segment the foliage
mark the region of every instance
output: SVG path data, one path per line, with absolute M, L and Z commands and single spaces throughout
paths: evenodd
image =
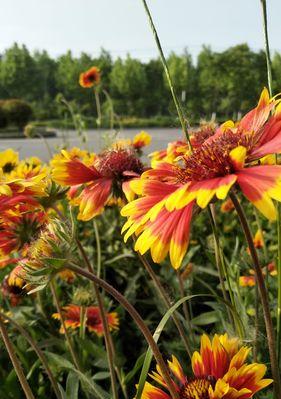
M 152 59 L 145 63 L 128 55 L 125 59 L 118 58 L 113 61 L 109 53 L 102 49 L 98 58 L 82 52 L 79 57 L 74 57 L 71 51 L 53 60 L 46 51 L 30 53 L 26 47 L 15 44 L 2 55 L 0 63 L 0 98 L 4 99 L 16 97 L 32 103 L 35 118 L 41 120 L 63 118 L 54 100 L 58 93 L 63 93 L 68 101 L 74 102 L 84 116 L 95 116 L 94 97 L 91 90 L 84 91 L 78 83 L 80 73 L 94 65 L 98 66 L 102 72 L 102 81 L 100 91 L 103 103 L 107 102 L 103 89 L 109 93 L 116 113 L 121 116 L 132 116 L 138 118 L 159 116 L 175 116 L 175 111 L 159 59 Z M 178 95 L 186 112 L 194 119 L 209 117 L 215 112 L 219 118 L 231 117 L 235 114 L 243 112 L 254 105 L 260 87 L 266 85 L 265 53 L 252 51 L 246 44 L 240 44 L 219 53 L 205 46 L 199 54 L 197 60 L 193 60 L 186 49 L 182 54 L 171 53 L 167 60 Z M 273 58 L 273 73 L 275 90 L 279 91 L 281 86 L 280 75 L 280 54 L 276 53 Z
M 21 129 L 26 125 L 31 118 L 33 112 L 31 106 L 26 102 L 22 100 L 16 99 L 11 99 L 4 101 L 2 107 L 5 114 L 9 123 L 14 125 Z

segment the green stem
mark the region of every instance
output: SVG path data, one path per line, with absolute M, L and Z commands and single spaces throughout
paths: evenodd
M 186 322 L 188 326 L 188 329 L 190 333 L 192 339 L 192 343 L 195 344 L 195 338 L 193 329 L 191 324 L 191 320 L 187 304 L 185 301 L 183 304 L 183 310 Z M 179 285 L 180 299 L 184 298 L 186 296 L 185 293 L 184 283 L 180 272 L 181 271 L 177 270 L 177 276 Z
M 108 322 L 103 303 L 101 295 L 98 288 L 97 283 L 93 282 L 95 293 L 97 300 L 102 322 L 104 334 L 105 343 L 107 355 L 110 374 L 112 390 L 114 399 L 118 399 L 118 390 L 116 382 L 115 374 L 114 357 L 114 349 L 108 324 Z M 94 270 L 82 245 L 78 238 L 76 241 L 80 252 L 87 267 L 89 272 L 94 275 Z M 100 249 L 99 236 L 97 242 L 97 248 L 98 246 Z M 94 220 L 94 225 L 96 228 L 96 224 Z M 99 249 L 98 253 L 101 251 Z M 98 269 L 99 272 L 99 266 Z
M 19 324 L 14 320 L 5 314 L 1 312 L 0 313 L 0 318 L 6 319 L 10 323 L 14 326 L 27 341 L 34 350 L 41 362 L 48 376 L 54 391 L 57 398 L 58 399 L 62 399 L 62 397 L 56 380 L 48 364 L 48 362 L 43 351 L 41 349 L 25 329 Z
M 169 391 L 171 395 L 172 399 L 179 399 L 179 395 L 175 388 L 174 383 L 172 382 L 170 374 L 167 366 L 150 331 L 138 312 L 127 300 L 122 294 L 104 280 L 99 278 L 94 274 L 87 271 L 74 264 L 71 264 L 67 267 L 74 272 L 89 279 L 102 288 L 117 300 L 128 312 L 135 322 L 147 341 L 151 349 L 158 364 Z
M 261 0 L 262 9 L 263 25 L 264 38 L 267 67 L 268 86 L 269 90 L 270 97 L 272 97 L 272 74 L 271 63 L 270 54 L 269 41 L 268 32 L 267 13 L 267 9 L 266 0 Z
M 114 109 L 113 102 L 108 92 L 104 89 L 102 90 L 105 96 L 108 101 L 110 108 L 110 129 L 113 130 L 114 126 Z
M 20 363 L 17 357 L 12 343 L 9 338 L 3 319 L 0 316 L 0 330 L 2 337 L 4 343 L 7 351 L 16 373 L 22 388 L 25 394 L 26 398 L 27 399 L 35 399 L 27 380 L 25 376 Z
M 182 129 L 185 135 L 191 151 L 192 150 L 192 146 L 188 132 L 187 125 L 182 108 L 179 101 L 175 91 L 173 83 L 168 66 L 167 62 L 165 58 L 159 38 L 149 9 L 146 0 L 142 0 L 150 25 L 156 44 L 158 49 L 163 66 L 167 79 L 175 106 L 178 114 Z
M 102 118 L 101 107 L 99 94 L 97 89 L 95 88 L 94 87 L 94 92 L 96 105 L 97 113 L 97 126 L 100 127 L 101 127 L 102 122 Z
M 86 318 L 86 307 L 84 306 L 80 306 L 80 324 L 79 335 L 81 339 L 84 339 L 85 337 Z
M 228 317 L 230 322 L 233 326 L 234 329 L 241 339 L 243 338 L 243 333 L 241 325 L 239 320 L 237 316 L 238 312 L 237 311 L 234 295 L 232 288 L 229 274 L 226 266 L 223 252 L 220 244 L 220 240 L 215 218 L 214 207 L 213 203 L 208 207 L 208 211 L 213 233 L 215 248 L 215 252 L 216 262 L 219 274 L 220 282 L 222 289 L 224 300 L 228 302 L 228 297 L 225 286 L 224 282 L 224 278 L 226 278 L 230 300 L 234 310 L 233 317 L 228 308 Z
M 281 359 L 281 206 L 279 202 L 277 204 L 277 234 L 278 244 L 277 261 L 278 283 L 277 313 L 277 344 L 278 362 L 280 365 Z M 273 94 L 272 85 L 272 71 L 270 53 L 269 41 L 268 32 L 267 9 L 267 5 L 266 0 L 261 0 L 262 9 L 263 27 L 264 38 L 267 68 L 268 86 L 271 98 Z M 276 165 L 278 162 L 278 154 L 276 154 Z
M 101 246 L 99 232 L 97 222 L 95 219 L 93 221 L 95 237 L 96 242 L 97 256 L 97 270 L 96 274 L 99 278 L 101 274 Z
M 58 312 L 65 336 L 69 349 L 73 362 L 76 368 L 81 372 L 82 372 L 82 370 L 79 363 L 78 358 L 73 347 L 68 331 L 65 325 L 64 317 L 59 301 L 55 286 L 54 281 L 51 281 L 50 284 L 51 291 L 53 296 L 56 307 Z
M 165 290 L 160 281 L 154 272 L 151 266 L 145 257 L 138 252 L 137 252 L 140 259 L 153 282 L 165 307 L 168 311 L 171 308 L 172 304 Z M 190 360 L 192 356 L 192 352 L 184 330 L 178 317 L 175 312 L 171 316 L 178 330 L 188 355 L 190 356 Z M 191 333 L 191 329 L 190 327 L 190 331 Z
M 234 205 L 240 221 L 241 226 L 244 232 L 245 237 L 247 241 L 250 252 L 255 270 L 256 281 L 259 288 L 260 298 L 263 309 L 264 318 L 268 342 L 271 367 L 274 382 L 275 396 L 276 399 L 281 399 L 281 386 L 279 369 L 278 364 L 275 337 L 273 325 L 271 316 L 270 311 L 268 293 L 265 284 L 262 269 L 260 265 L 257 253 L 254 244 L 251 232 L 246 216 L 242 207 L 236 195 L 232 192 L 230 196 Z

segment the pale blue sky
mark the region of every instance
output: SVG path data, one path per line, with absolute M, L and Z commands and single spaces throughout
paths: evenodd
M 75 55 L 84 51 L 95 55 L 99 53 L 99 48 L 103 47 L 111 52 L 114 57 L 120 56 L 124 57 L 128 52 L 133 56 L 146 60 L 157 55 L 154 43 L 143 8 L 141 0 L 0 0 L 1 17 L 0 30 L 0 53 L 15 41 L 26 44 L 30 50 L 45 49 L 53 56 L 58 56 L 70 48 Z M 247 41 L 252 49 L 260 49 L 263 45 L 262 25 L 260 0 L 148 0 L 164 49 L 167 53 L 171 51 L 181 52 L 185 46 L 195 57 L 203 44 L 211 45 L 213 49 L 219 51 L 236 44 Z M 268 0 L 269 28 L 271 48 L 281 51 L 281 0 Z

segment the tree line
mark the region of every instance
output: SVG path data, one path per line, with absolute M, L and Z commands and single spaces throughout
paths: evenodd
M 143 62 L 128 55 L 125 59 L 118 58 L 114 60 L 108 51 L 102 49 L 97 58 L 83 52 L 78 58 L 69 51 L 54 60 L 46 51 L 30 52 L 25 45 L 15 44 L 2 54 L 0 60 L 0 99 L 18 98 L 29 102 L 34 110 L 34 117 L 39 120 L 60 118 L 60 108 L 56 99 L 60 92 L 82 115 L 89 116 L 95 113 L 93 90 L 80 88 L 78 81 L 80 73 L 94 65 L 98 66 L 102 73 L 100 92 L 102 107 L 106 110 L 111 106 L 105 93 L 109 94 L 113 104 L 115 113 L 121 116 L 145 117 L 174 115 L 175 112 L 160 59 L 152 59 L 147 62 Z M 247 44 L 241 44 L 220 52 L 215 52 L 209 47 L 203 47 L 195 63 L 186 49 L 182 54 L 170 53 L 167 60 L 176 91 L 186 112 L 194 118 L 210 118 L 214 111 L 218 117 L 232 117 L 239 112 L 243 113 L 255 104 L 262 88 L 267 85 L 267 79 L 265 55 L 263 51 L 252 51 Z M 272 60 L 274 92 L 281 90 L 281 54 L 275 53 Z

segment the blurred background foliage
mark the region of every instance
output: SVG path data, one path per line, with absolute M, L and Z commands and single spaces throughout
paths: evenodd
M 46 51 L 29 52 L 26 46 L 15 44 L 1 55 L 0 64 L 0 100 L 19 98 L 28 102 L 33 107 L 33 120 L 45 121 L 62 118 L 58 103 L 54 101 L 59 93 L 63 93 L 66 99 L 85 117 L 95 116 L 94 96 L 92 90 L 85 91 L 78 84 L 79 74 L 93 65 L 99 66 L 102 73 L 102 82 L 100 88 L 100 95 L 105 112 L 110 105 L 104 91 L 108 92 L 112 100 L 115 113 L 136 123 L 140 119 L 153 126 L 153 118 L 158 117 L 157 126 L 169 125 L 175 112 L 159 59 L 152 59 L 145 63 L 128 55 L 124 58 L 113 59 L 108 51 L 101 49 L 99 57 L 92 57 L 84 52 L 77 58 L 70 51 L 53 60 Z M 233 118 L 254 106 L 261 87 L 267 84 L 265 56 L 263 51 L 253 52 L 247 44 L 241 44 L 220 52 L 215 52 L 209 47 L 203 47 L 195 61 L 186 49 L 182 54 L 171 53 L 167 58 L 173 80 L 176 84 L 176 89 L 185 110 L 193 122 L 197 122 L 200 118 L 210 118 L 215 110 L 217 119 Z M 272 60 L 274 84 L 274 92 L 281 91 L 281 54 L 275 53 Z

